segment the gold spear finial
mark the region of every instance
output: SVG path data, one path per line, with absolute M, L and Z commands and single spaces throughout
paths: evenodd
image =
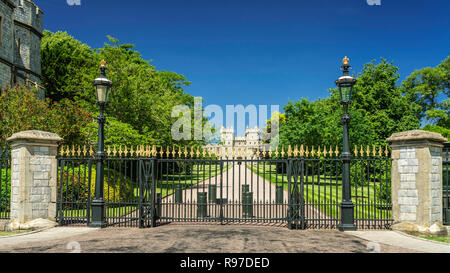
M 102 67 L 106 67 L 106 61 L 103 59 L 101 62 L 100 66 Z

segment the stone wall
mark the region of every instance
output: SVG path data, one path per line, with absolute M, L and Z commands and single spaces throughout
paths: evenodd
M 418 160 L 416 157 L 416 152 L 414 147 L 401 147 L 400 150 L 399 160 L 397 162 L 398 167 L 398 172 L 400 175 L 400 186 L 397 191 L 397 195 L 396 197 L 400 212 L 399 219 L 403 221 L 416 221 L 417 206 L 419 205 L 418 194 L 417 186 L 415 177 L 418 172 Z
M 41 9 L 32 1 L 28 0 L 15 0 L 17 7 L 14 11 L 14 15 L 15 19 L 24 23 L 32 27 L 41 32 L 42 32 L 43 28 L 43 13 Z
M 441 149 L 434 147 L 430 147 L 431 161 L 431 170 L 430 175 L 431 187 L 430 191 L 431 209 L 431 222 L 435 222 L 442 221 L 443 216 L 442 213 L 442 164 Z
M 11 68 L 10 66 L 0 62 L 0 88 L 5 88 L 5 86 L 11 86 Z
M 2 17 L 2 26 L 1 24 L 2 29 L 1 33 L 2 33 L 0 44 L 0 57 L 1 57 L 9 61 L 13 61 L 13 27 L 14 29 L 13 20 L 13 9 L 5 0 L 0 0 L 0 17 Z
M 42 22 L 43 24 L 43 13 L 32 1 L 22 0 L 18 0 L 18 5 L 14 12 L 14 16 L 15 20 L 20 22 L 23 24 L 15 24 L 15 39 L 16 47 L 15 54 L 15 63 L 21 65 L 34 72 L 39 74 L 41 73 L 40 60 L 40 48 L 41 36 L 43 29 Z M 19 38 L 20 40 L 20 53 L 19 50 Z
M 41 66 L 41 50 L 40 46 L 43 29 L 43 12 L 32 1 L 26 0 L 0 0 L 0 17 L 2 17 L 2 38 L 0 44 L 0 87 L 4 87 L 6 84 L 10 86 L 16 83 L 25 84 L 27 79 L 36 83 L 40 84 Z M 12 71 L 15 73 L 16 77 L 12 77 Z
M 11 63 L 13 62 L 13 54 L 14 50 L 13 41 L 14 43 L 13 32 L 14 27 L 13 20 L 13 9 L 10 4 L 6 2 L 10 0 L 0 0 L 1 33 L 0 42 L 0 58 L 5 60 Z M 4 62 L 0 61 L 0 88 L 4 88 L 6 85 L 11 86 L 11 66 Z

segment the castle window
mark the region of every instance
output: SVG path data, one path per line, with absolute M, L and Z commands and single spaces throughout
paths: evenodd
M 39 28 L 39 22 L 40 24 L 39 18 L 39 14 L 37 11 L 35 19 L 36 20 L 36 24 Z
M 2 18 L 0 15 L 0 46 L 3 42 L 2 31 L 3 26 L 2 23 Z
M 35 51 L 34 58 L 34 64 L 37 69 L 38 63 L 38 47 L 36 43 L 34 45 L 34 53 Z
M 18 45 L 17 46 L 18 50 L 18 54 L 21 55 L 21 38 L 18 38 Z

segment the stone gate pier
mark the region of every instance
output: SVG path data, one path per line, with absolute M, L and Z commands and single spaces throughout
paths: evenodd
M 443 213 L 442 192 L 443 188 L 442 167 L 442 153 L 443 143 L 447 141 L 441 134 L 419 130 L 413 130 L 394 134 L 386 141 L 390 143 L 392 151 L 392 167 L 391 171 L 393 214 L 393 218 L 394 222 L 393 229 L 411 232 L 428 233 L 433 234 L 446 233 L 446 228 L 442 225 L 443 217 Z
M 28 229 L 39 228 L 56 224 L 55 220 L 56 214 L 57 174 L 57 161 L 56 157 L 57 153 L 58 145 L 63 139 L 54 133 L 32 130 L 16 133 L 7 139 L 11 147 L 11 200 L 10 229 Z

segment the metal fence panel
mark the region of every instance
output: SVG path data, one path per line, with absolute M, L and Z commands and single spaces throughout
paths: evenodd
M 11 153 L 9 149 L 5 147 L 0 147 L 0 205 L 0 219 L 10 219 L 10 202 L 11 180 Z
M 149 227 L 172 222 L 182 222 L 273 225 L 299 229 L 310 228 L 318 229 L 329 228 L 337 228 L 340 223 L 340 203 L 342 199 L 342 163 L 336 151 L 335 156 L 308 155 L 295 158 L 262 156 L 258 158 L 248 159 L 240 157 L 204 157 L 184 156 L 186 158 L 145 156 L 108 156 L 105 161 L 105 175 L 104 192 L 106 220 L 109 226 L 130 227 Z M 352 199 L 355 205 L 355 223 L 359 229 L 380 229 L 389 228 L 392 222 L 392 207 L 390 193 L 390 160 L 388 156 L 371 156 L 362 154 L 352 159 L 351 171 Z M 60 224 L 88 224 L 90 220 L 90 207 L 94 195 L 95 175 L 95 162 L 91 156 L 81 157 L 59 156 L 58 194 L 58 217 Z

